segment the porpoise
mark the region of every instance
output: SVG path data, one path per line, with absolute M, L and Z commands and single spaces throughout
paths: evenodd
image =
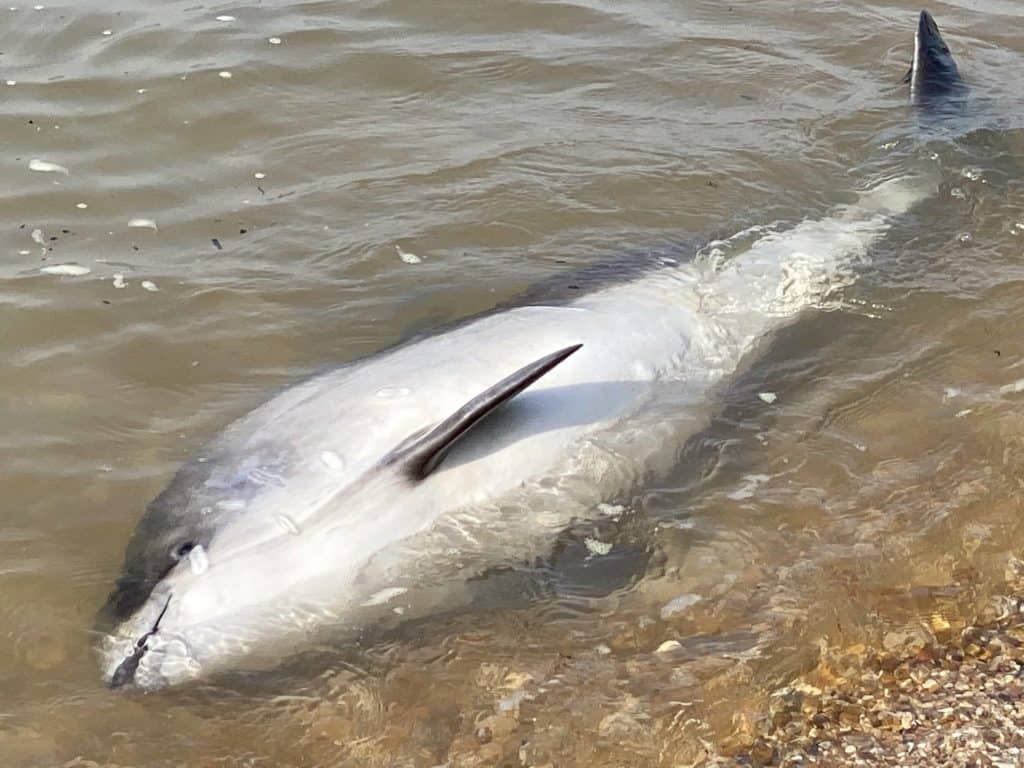
M 123 571 L 100 615 L 98 652 L 103 677 L 109 685 L 155 689 L 231 669 L 263 666 L 301 649 L 321 633 L 343 638 L 381 621 L 419 616 L 460 597 L 469 578 L 497 567 L 540 556 L 572 521 L 598 517 L 603 502 L 625 496 L 650 477 L 672 468 L 686 439 L 706 424 L 708 395 L 733 375 L 764 339 L 854 280 L 871 249 L 904 213 L 935 191 L 936 181 L 926 172 L 888 177 L 821 219 L 803 221 L 783 231 L 767 230 L 724 257 L 709 248 L 688 259 L 651 258 L 624 271 L 618 279 L 593 281 L 561 301 L 531 301 L 489 312 L 295 384 L 228 427 L 183 467 L 146 509 L 127 548 Z M 958 71 L 930 15 L 921 13 L 909 80 L 915 101 L 959 84 Z

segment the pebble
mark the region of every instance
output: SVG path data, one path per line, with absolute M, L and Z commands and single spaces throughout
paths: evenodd
M 668 640 L 661 643 L 658 647 L 655 652 L 660 655 L 670 655 L 682 650 L 682 644 L 675 640 Z
M 1022 766 L 1021 749 L 1024 743 L 1024 616 L 999 607 L 1013 599 L 995 598 L 979 611 L 979 624 L 956 632 L 962 624 L 936 613 L 928 619 L 936 637 L 931 639 L 925 626 L 908 625 L 886 633 L 877 647 L 862 644 L 839 648 L 823 647 L 818 669 L 771 694 L 772 714 L 761 731 L 750 733 L 748 743 L 736 753 L 737 762 L 721 762 L 714 765 L 774 765 L 786 768 L 809 765 L 848 766 Z

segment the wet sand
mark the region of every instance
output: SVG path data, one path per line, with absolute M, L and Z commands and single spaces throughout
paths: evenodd
M 963 628 L 937 612 L 918 630 L 885 634 L 880 648 L 861 645 L 826 649 L 816 670 L 773 692 L 763 732 L 727 757 L 709 758 L 707 765 L 800 766 L 930 766 L 1010 768 L 1024 764 L 1024 599 L 1018 595 L 992 597 L 975 623 Z

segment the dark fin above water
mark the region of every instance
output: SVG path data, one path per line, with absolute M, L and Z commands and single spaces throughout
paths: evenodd
M 927 10 L 921 10 L 915 38 L 913 60 L 910 70 L 903 81 L 910 84 L 911 98 L 914 103 L 925 104 L 961 92 L 963 85 L 956 63 L 933 18 Z
M 516 396 L 581 348 L 583 344 L 576 344 L 545 356 L 511 374 L 472 399 L 421 437 L 415 436 L 389 454 L 383 461 L 383 465 L 399 465 L 402 472 L 414 480 L 422 480 L 434 470 L 454 444 L 500 405 Z

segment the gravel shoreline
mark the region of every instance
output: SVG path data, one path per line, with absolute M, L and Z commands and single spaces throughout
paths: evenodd
M 1013 768 L 1024 764 L 1024 603 L 1020 599 L 999 598 L 987 618 L 959 630 L 938 614 L 932 617 L 930 625 L 937 642 L 912 639 L 897 651 L 854 646 L 826 653 L 819 667 L 805 678 L 773 693 L 768 730 L 729 758 L 712 759 L 710 766 L 928 766 Z

